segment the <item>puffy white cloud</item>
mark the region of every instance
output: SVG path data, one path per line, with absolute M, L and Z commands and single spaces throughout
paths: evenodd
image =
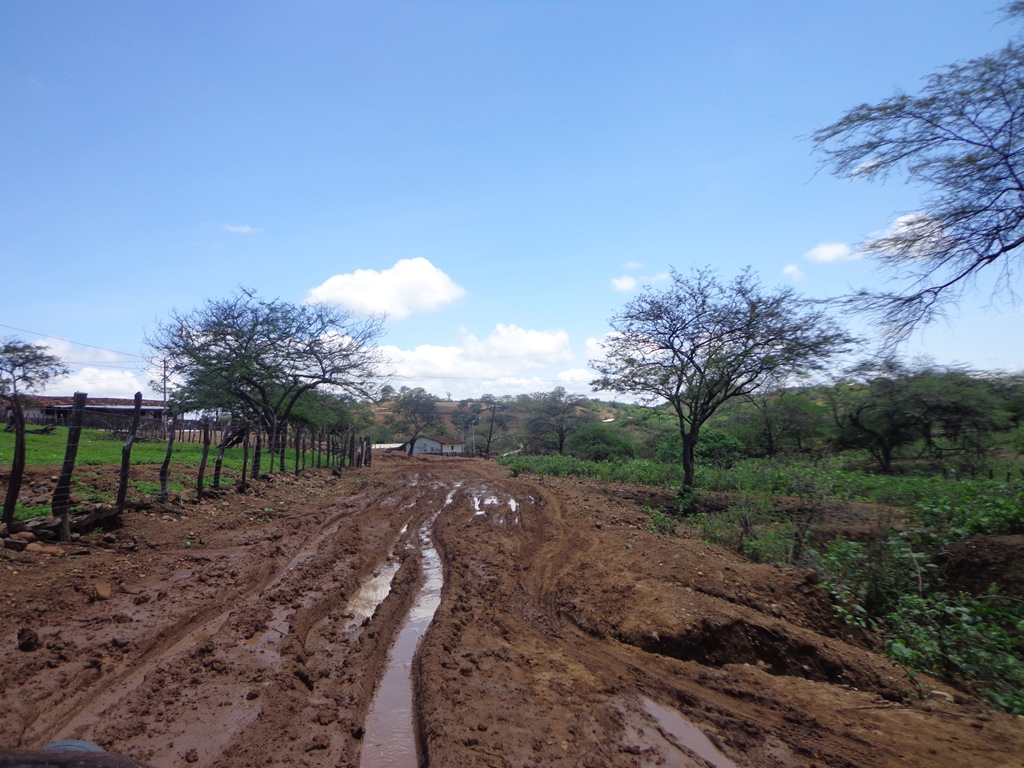
M 72 372 L 67 376 L 51 380 L 39 394 L 56 395 L 67 395 L 78 391 L 88 393 L 90 397 L 132 398 L 139 390 L 148 400 L 157 396 L 148 384 L 159 376 L 144 369 L 148 364 L 136 355 L 76 344 L 63 339 L 45 337 L 32 340 L 33 344 L 48 347 L 48 353 L 57 356 Z
M 306 301 L 338 305 L 358 314 L 386 313 L 392 319 L 402 319 L 417 311 L 433 311 L 466 295 L 465 289 L 425 258 L 400 259 L 393 267 L 380 271 L 369 269 L 358 269 L 351 273 L 335 275 L 310 291 Z
M 789 264 L 783 268 L 783 274 L 795 282 L 803 280 L 805 275 L 801 269 L 795 264 Z
M 259 231 L 252 226 L 246 225 L 233 225 L 225 224 L 223 228 L 226 233 L 233 234 L 255 234 Z
M 611 282 L 615 290 L 622 292 L 634 291 L 637 286 L 638 282 L 636 278 L 628 275 L 623 276 L 611 279 Z
M 625 263 L 624 268 L 631 271 L 636 271 L 644 269 L 645 267 L 644 263 L 635 261 Z
M 583 391 L 589 388 L 589 382 L 597 377 L 597 373 L 587 368 L 573 368 L 559 372 L 556 378 L 570 389 L 577 391 Z
M 482 338 L 463 330 L 459 343 L 452 345 L 420 345 L 410 350 L 387 345 L 380 349 L 393 361 L 392 370 L 395 376 L 394 385 L 420 386 L 437 393 L 451 393 L 454 398 L 476 397 L 484 393 L 501 394 L 515 394 L 549 390 L 560 383 L 567 386 L 583 377 L 574 375 L 565 380 L 556 369 L 574 360 L 568 333 L 561 329 L 547 330 L 526 329 L 512 324 L 497 324 L 492 332 Z M 586 392 L 586 386 L 571 387 L 575 391 Z M 593 377 L 588 371 L 586 381 Z
M 804 258 L 811 261 L 822 263 L 830 263 L 854 260 L 861 258 L 862 254 L 852 250 L 846 243 L 821 243 L 804 254 Z
M 651 283 L 657 283 L 669 281 L 671 278 L 671 274 L 668 272 L 662 272 L 653 276 L 650 280 Z
M 522 328 L 513 324 L 498 324 L 493 332 L 483 339 L 465 331 L 459 346 L 420 345 L 410 350 L 403 350 L 393 346 L 383 346 L 382 351 L 394 361 L 395 372 L 399 377 L 420 378 L 493 379 L 522 376 L 525 372 L 570 362 L 573 358 L 567 333 L 561 329 L 546 331 Z
M 160 398 L 150 387 L 149 382 L 151 377 L 147 374 L 129 370 L 91 367 L 87 366 L 76 370 L 68 377 L 52 382 L 43 393 L 57 395 L 78 392 L 87 392 L 90 398 L 103 397 L 132 399 L 135 393 L 141 391 L 146 399 Z

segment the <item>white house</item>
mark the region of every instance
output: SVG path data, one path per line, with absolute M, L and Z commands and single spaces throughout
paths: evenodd
M 464 442 L 442 437 L 433 438 L 424 436 L 417 439 L 414 446 L 413 454 L 442 455 L 448 456 L 464 454 Z M 408 453 L 409 441 L 401 445 L 401 449 Z

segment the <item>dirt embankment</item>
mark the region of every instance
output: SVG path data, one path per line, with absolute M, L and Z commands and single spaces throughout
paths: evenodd
M 0 746 L 34 748 L 57 738 L 84 738 L 154 766 L 359 765 L 366 714 L 388 661 L 388 649 L 415 598 L 421 580 L 418 530 L 436 515 L 432 534 L 444 566 L 443 597 L 412 667 L 421 759 L 429 766 L 1024 766 L 1024 719 L 986 712 L 980 701 L 926 679 L 923 699 L 903 672 L 846 635 L 813 577 L 792 569 L 758 565 L 696 541 L 644 533 L 645 517 L 629 489 L 570 479 L 511 478 L 503 469 L 481 461 L 380 457 L 372 467 L 338 477 L 312 470 L 299 480 L 281 476 L 252 494 L 126 515 L 121 529 L 89 535 L 57 554 L 5 552 L 0 591 Z M 386 586 L 367 606 L 365 585 L 380 581 Z

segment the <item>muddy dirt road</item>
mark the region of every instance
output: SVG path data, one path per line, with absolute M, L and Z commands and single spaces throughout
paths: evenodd
M 752 563 L 697 541 L 645 533 L 644 490 L 569 479 L 512 478 L 505 469 L 479 460 L 426 460 L 387 456 L 341 478 L 312 470 L 298 480 L 281 475 L 252 494 L 128 513 L 121 528 L 39 551 L 5 552 L 0 564 L 0 747 L 35 748 L 58 738 L 84 738 L 153 766 L 432 766 L 964 766 L 1024 766 L 1024 719 L 987 712 L 983 704 L 954 689 L 923 678 L 923 698 L 900 670 L 846 634 L 812 574 Z

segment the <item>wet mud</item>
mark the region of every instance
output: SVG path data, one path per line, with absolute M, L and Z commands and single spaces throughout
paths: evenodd
M 835 620 L 827 598 L 812 576 L 790 568 L 758 565 L 695 540 L 647 534 L 642 490 L 571 479 L 515 478 L 487 461 L 382 456 L 372 467 L 337 478 L 317 470 L 264 483 L 252 494 L 127 514 L 122 529 L 91 534 L 58 554 L 6 552 L 0 563 L 0 702 L 0 747 L 26 749 L 62 738 L 84 738 L 151 766 L 534 766 L 713 766 L 1024 766 L 1024 719 L 991 712 L 970 694 L 925 678 L 914 681 Z

